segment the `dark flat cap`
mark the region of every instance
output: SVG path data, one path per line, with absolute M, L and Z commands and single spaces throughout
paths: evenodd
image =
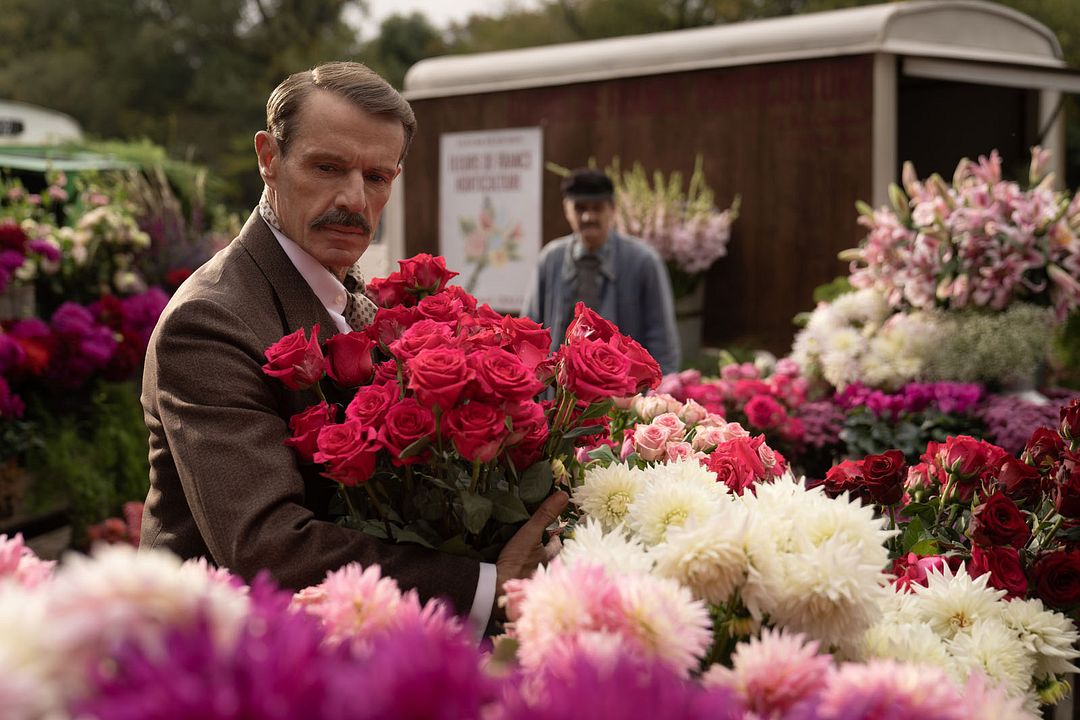
M 610 178 L 602 171 L 592 168 L 579 168 L 574 170 L 562 180 L 561 191 L 564 198 L 578 200 L 612 200 L 614 196 L 614 187 Z

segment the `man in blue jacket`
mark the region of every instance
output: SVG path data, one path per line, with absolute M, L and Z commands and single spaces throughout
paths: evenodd
M 523 314 L 551 328 L 553 349 L 561 343 L 577 302 L 583 302 L 637 341 L 652 354 L 665 374 L 680 370 L 680 345 L 675 320 L 673 296 L 666 268 L 656 251 L 639 239 L 620 234 L 614 230 L 615 209 L 613 183 L 607 175 L 595 169 L 583 168 L 574 171 L 562 181 L 563 209 L 573 233 L 550 242 L 541 251 L 536 272 L 524 305 Z

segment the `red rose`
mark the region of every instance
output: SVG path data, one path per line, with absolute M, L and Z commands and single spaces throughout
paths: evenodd
M 541 404 L 533 401 L 507 403 L 504 407 L 505 412 L 511 421 L 511 432 L 507 439 L 507 445 L 513 445 L 520 442 L 538 426 L 542 426 L 546 428 L 547 424 L 544 408 Z
M 392 384 L 384 385 L 370 385 L 360 387 L 346 408 L 345 413 L 346 419 L 358 421 L 365 427 L 380 427 L 387 412 L 396 402 L 399 394 L 397 386 Z
M 1080 457 L 1069 450 L 1065 450 L 1054 473 L 1053 495 L 1055 508 L 1061 515 L 1067 518 L 1080 518 Z
M 442 431 L 453 443 L 459 455 L 467 461 L 489 462 L 497 456 L 503 441 L 507 436 L 506 415 L 494 405 L 481 402 L 471 402 L 464 405 L 453 408 L 447 412 L 443 420 Z
M 751 425 L 763 429 L 769 429 L 781 425 L 787 418 L 784 408 L 770 396 L 762 394 L 754 396 L 745 404 L 743 411 Z
M 636 393 L 636 386 L 629 374 L 631 363 L 624 353 L 619 350 L 615 342 L 583 339 L 562 348 L 562 360 L 558 372 L 559 383 L 580 400 L 590 403 L 614 397 L 624 397 Z
M 629 374 L 635 386 L 637 392 L 643 392 L 656 388 L 661 382 L 663 375 L 659 365 L 649 352 L 637 341 L 625 335 L 617 334 L 614 338 L 615 345 L 626 355 L 630 363 Z
M 388 360 L 375 365 L 371 384 L 376 385 L 397 384 L 398 380 L 398 364 L 393 360 Z
M 453 328 L 446 323 L 428 319 L 423 319 L 418 321 L 403 332 L 401 336 L 389 345 L 390 352 L 400 361 L 406 362 L 424 350 L 448 348 L 456 345 Z
M 440 293 L 461 302 L 465 312 L 471 315 L 477 312 L 477 303 L 476 298 L 471 295 L 461 287 L 456 285 L 448 285 L 443 288 Z
M 167 286 L 175 290 L 192 274 L 192 269 L 185 267 L 179 267 L 168 270 L 164 278 Z
M 368 335 L 362 332 L 350 332 L 335 335 L 328 340 L 326 346 L 326 372 L 340 387 L 349 388 L 364 384 L 371 379 L 373 372 L 372 351 L 375 345 Z
M 1060 410 L 1060 422 L 1059 433 L 1064 440 L 1071 443 L 1080 440 L 1080 397 L 1071 401 L 1068 406 L 1063 406 Z
M 435 419 L 433 411 L 419 403 L 415 398 L 407 397 L 397 403 L 387 411 L 379 436 L 380 442 L 391 454 L 391 461 L 396 467 L 426 461 L 430 455 L 429 450 L 406 458 L 400 458 L 401 453 L 408 447 L 419 440 L 432 437 L 435 432 Z
M 423 351 L 406 362 L 408 388 L 413 391 L 420 402 L 430 407 L 439 406 L 444 412 L 450 409 L 458 400 L 473 374 L 468 366 L 464 352 L 453 347 L 441 349 Z
M 832 467 L 827 471 L 823 486 L 827 494 L 834 497 L 839 495 L 846 491 L 851 495 L 858 497 L 865 497 L 863 476 L 862 461 L 846 460 Z
M 415 305 L 415 299 L 406 292 L 399 279 L 395 278 L 396 272 L 386 279 L 374 278 L 367 281 L 365 285 L 365 294 L 377 305 L 381 308 L 392 308 L 398 306 L 408 306 Z
M 771 394 L 771 389 L 767 383 L 757 379 L 741 379 L 735 381 L 731 386 L 730 392 L 737 403 L 744 404 L 748 402 L 756 396 L 767 395 Z
M 499 348 L 487 348 L 468 356 L 474 371 L 474 381 L 478 398 L 494 402 L 511 402 L 524 401 L 534 397 L 544 388 L 544 384 L 538 381 L 530 368 L 525 365 L 516 355 Z
M 317 448 L 317 442 L 319 433 L 324 426 L 334 422 L 336 412 L 324 401 L 290 417 L 288 425 L 293 435 L 284 441 L 285 445 L 293 447 L 301 459 L 306 462 L 312 462 Z
M 318 342 L 319 325 L 315 324 L 309 341 L 303 328 L 285 336 L 264 351 L 268 361 L 262 368 L 266 374 L 277 378 L 292 390 L 303 390 L 311 387 L 321 379 L 324 371 L 324 358 Z
M 448 270 L 444 258 L 440 256 L 435 256 L 425 253 L 421 253 L 405 260 L 399 260 L 400 274 L 405 287 L 413 292 L 425 292 L 429 294 L 439 292 L 447 286 L 447 282 L 460 273 Z
M 424 298 L 417 304 L 417 310 L 420 315 L 426 318 L 445 323 L 457 323 L 458 319 L 466 312 L 461 300 L 448 293 L 438 293 Z
M 999 589 L 1006 590 L 1008 599 L 1022 598 L 1027 595 L 1028 583 L 1017 550 L 1011 547 L 999 546 L 984 548 L 976 545 L 972 549 L 971 559 L 968 565 L 968 573 L 973 579 L 989 573 L 988 585 Z
M 377 311 L 372 323 L 364 330 L 375 343 L 387 347 L 401 336 L 419 317 L 415 309 L 401 305 L 385 308 Z
M 989 444 L 969 436 L 948 437 L 940 452 L 941 464 L 945 470 L 962 478 L 967 479 L 975 477 L 986 471 L 991 462 L 992 457 L 991 448 Z
M 877 503 L 886 506 L 896 504 L 903 497 L 904 485 L 907 475 L 907 468 L 903 453 L 898 450 L 889 450 L 882 454 L 867 456 L 862 463 L 862 472 L 864 485 L 871 498 Z
M 999 545 L 1007 545 L 1021 549 L 1030 537 L 1030 529 L 1022 513 L 1010 499 L 1002 493 L 995 491 L 983 502 L 973 509 L 971 521 L 971 537 L 977 543 L 988 546 Z
M 8 249 L 20 252 L 25 252 L 26 247 L 28 240 L 27 236 L 19 224 L 12 219 L 6 219 L 0 222 L 0 248 L 4 249 Z
M 1055 608 L 1067 610 L 1080 604 L 1080 550 L 1055 551 L 1039 558 L 1032 569 L 1032 578 L 1035 594 L 1048 605 Z
M 741 495 L 743 491 L 765 476 L 766 468 L 760 457 L 758 449 L 764 441 L 763 435 L 754 438 L 738 437 L 719 443 L 704 463 L 707 468 L 717 474 L 719 482 L 723 482 L 737 494 Z
M 327 466 L 325 476 L 350 487 L 365 483 L 373 474 L 376 462 L 376 454 L 380 447 L 375 429 L 355 420 L 348 420 L 344 423 L 328 425 L 322 428 L 319 432 L 314 460 Z
M 550 352 L 551 346 L 551 334 L 550 329 L 546 328 L 527 317 L 514 318 L 506 315 L 501 322 L 501 329 L 506 339 L 505 348 L 518 355 L 527 366 L 534 368 L 546 358 Z
M 1059 434 L 1050 428 L 1040 427 L 1033 432 L 1022 455 L 1023 460 L 1039 469 L 1043 469 L 1056 464 L 1064 448 L 1064 444 Z
M 574 315 L 565 332 L 565 343 L 570 344 L 583 340 L 595 340 L 606 341 L 620 334 L 617 327 L 612 323 L 602 317 L 583 303 L 579 301 L 575 306 Z
M 523 471 L 541 459 L 543 448 L 547 441 L 549 433 L 548 426 L 544 423 L 535 426 L 516 444 L 507 449 L 507 456 L 518 471 Z
M 997 475 L 997 485 L 1008 497 L 1019 503 L 1030 502 L 1039 498 L 1042 493 L 1040 474 L 1037 469 L 1011 456 L 1007 456 L 1002 462 Z

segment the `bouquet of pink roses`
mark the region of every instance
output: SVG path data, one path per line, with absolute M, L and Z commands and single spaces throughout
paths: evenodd
M 458 273 L 446 269 L 444 258 L 420 255 L 400 263 L 400 270 L 368 284 L 367 293 L 381 308 L 366 331 L 335 335 L 321 348 L 314 328 L 310 336 L 301 328 L 268 348 L 264 371 L 297 391 L 312 387 L 325 399 L 290 419 L 293 436 L 286 441 L 304 461 L 323 464 L 323 474 L 339 483 L 348 511 L 347 523 L 373 535 L 400 542 L 414 542 L 446 551 L 492 558 L 529 514 L 529 506 L 541 502 L 553 488 L 553 468 L 569 465 L 574 446 L 607 429 L 604 419 L 613 401 L 659 384 L 659 366 L 640 345 L 579 303 L 564 345 L 552 354 L 549 331 L 529 319 L 500 315 L 448 281 Z M 347 403 L 330 403 L 319 384 L 328 378 L 337 389 L 353 393 Z M 537 400 L 547 388 L 554 388 L 553 400 Z

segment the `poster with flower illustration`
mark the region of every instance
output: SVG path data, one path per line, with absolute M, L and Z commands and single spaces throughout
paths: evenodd
M 440 251 L 449 266 L 459 268 L 462 274 L 454 280 L 479 300 L 502 312 L 518 312 L 522 306 L 528 278 L 534 270 L 541 243 L 542 169 L 542 130 L 537 127 L 442 134 L 440 141 Z

